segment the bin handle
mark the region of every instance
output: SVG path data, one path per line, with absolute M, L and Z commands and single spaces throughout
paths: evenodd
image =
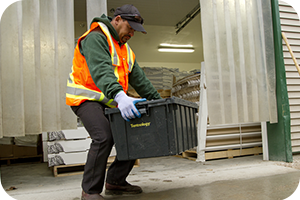
M 149 109 L 148 104 L 139 104 L 143 102 L 138 102 L 136 105 L 136 107 L 140 113 L 141 114 L 147 114 L 145 115 L 149 116 Z
M 147 112 L 146 108 L 142 108 L 138 110 L 140 113 L 141 114 L 147 114 Z

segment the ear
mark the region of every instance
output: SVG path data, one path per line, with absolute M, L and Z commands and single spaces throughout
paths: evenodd
M 118 24 L 122 19 L 120 15 L 119 15 L 115 17 L 114 19 Z

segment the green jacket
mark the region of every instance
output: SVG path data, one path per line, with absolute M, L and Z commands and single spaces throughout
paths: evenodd
M 111 57 L 107 40 L 104 34 L 98 31 L 92 31 L 82 40 L 79 46 L 81 54 L 84 56 L 87 62 L 90 73 L 97 87 L 103 92 L 106 97 L 110 99 L 114 99 L 115 95 L 119 92 L 123 90 L 122 86 L 118 83 L 115 75 L 112 68 Z M 161 99 L 160 95 L 146 76 L 136 61 L 135 62 L 132 71 L 129 75 L 129 83 L 136 91 L 141 97 L 149 100 L 156 99 Z M 102 15 L 99 19 L 99 17 L 94 18 L 92 22 L 101 22 L 105 24 L 108 28 L 112 36 L 116 40 L 120 43 L 119 37 L 116 31 L 110 22 L 112 18 Z

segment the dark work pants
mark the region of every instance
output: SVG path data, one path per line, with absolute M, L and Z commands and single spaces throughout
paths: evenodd
M 88 154 L 86 164 L 84 168 L 84 173 L 82 183 L 82 188 L 86 193 L 91 194 L 101 193 L 103 188 L 108 157 L 111 151 L 112 147 L 114 143 L 110 127 L 109 121 L 104 112 L 105 106 L 98 102 L 92 101 L 86 101 L 80 105 L 71 107 L 74 112 L 81 120 L 89 134 L 92 140 Z M 106 182 L 111 184 L 118 185 L 122 185 L 126 184 L 126 179 L 133 167 L 135 160 L 127 161 L 118 161 L 117 157 L 108 170 L 107 175 Z

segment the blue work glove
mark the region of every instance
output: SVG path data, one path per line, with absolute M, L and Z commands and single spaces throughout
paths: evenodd
M 145 98 L 141 99 L 133 98 L 126 95 L 124 91 L 121 91 L 115 96 L 114 101 L 118 103 L 118 107 L 120 111 L 123 118 L 127 121 L 128 121 L 137 117 L 140 118 L 141 116 L 135 105 L 138 102 L 146 101 L 146 99 Z

